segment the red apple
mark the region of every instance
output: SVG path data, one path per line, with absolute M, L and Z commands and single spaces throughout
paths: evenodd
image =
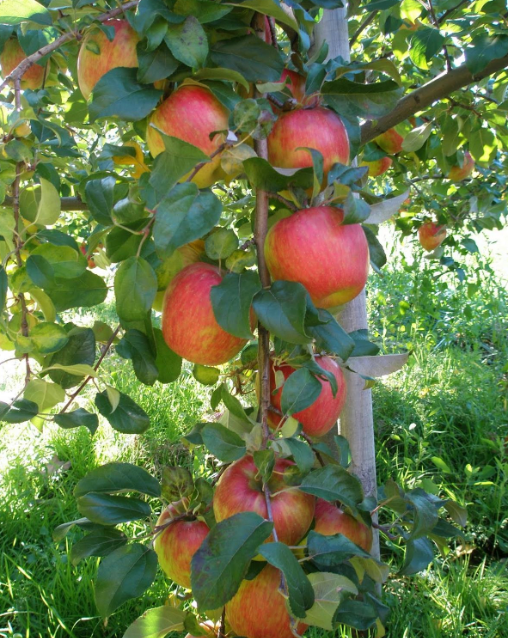
M 180 356 L 194 363 L 213 366 L 226 363 L 242 349 L 247 341 L 234 336 L 222 329 L 215 319 L 210 296 L 211 288 L 221 283 L 222 277 L 219 268 L 209 264 L 198 262 L 184 268 L 171 281 L 164 296 L 162 316 L 162 332 L 167 345 Z
M 95 26 L 88 31 L 80 47 L 77 66 L 78 74 L 78 84 L 83 95 L 87 101 L 96 84 L 106 73 L 115 68 L 120 67 L 134 68 L 138 66 L 136 46 L 140 38 L 126 20 L 112 20 L 105 21 L 105 26 L 114 27 L 115 35 L 111 42 L 104 32 Z
M 236 635 L 243 636 L 247 638 L 294 638 L 290 625 L 290 619 L 285 598 L 279 590 L 281 582 L 281 572 L 271 565 L 267 564 L 253 580 L 243 580 L 237 593 L 225 606 L 226 618 Z M 299 621 L 296 628 L 299 634 L 303 634 L 307 626 Z
M 268 159 L 272 165 L 279 168 L 294 169 L 313 166 L 311 154 L 304 150 L 296 150 L 302 147 L 316 149 L 323 155 L 325 176 L 334 163 L 348 164 L 349 160 L 349 142 L 346 129 L 340 118 L 331 110 L 322 107 L 299 109 L 283 113 L 275 123 L 268 137 Z
M 374 140 L 382 150 L 391 155 L 392 155 L 402 152 L 402 145 L 404 137 L 397 132 L 395 128 L 392 128 L 387 131 L 376 137 Z
M 474 168 L 475 164 L 474 160 L 468 150 L 464 154 L 464 161 L 462 167 L 458 166 L 452 166 L 448 174 L 448 177 L 451 181 L 458 182 L 463 180 L 470 176 Z
M 155 157 L 164 150 L 164 145 L 161 135 L 149 124 L 152 124 L 168 135 L 178 138 L 199 148 L 209 156 L 216 151 L 224 141 L 225 133 L 216 134 L 210 139 L 211 134 L 218 131 L 226 131 L 228 127 L 228 112 L 211 91 L 204 87 L 195 85 L 184 85 L 171 94 L 154 112 L 150 118 L 147 130 L 147 143 L 151 154 Z M 211 186 L 217 180 L 214 174 L 216 170 L 220 169 L 220 153 L 200 169 L 192 181 L 196 183 L 200 189 Z
M 389 157 L 386 156 L 374 161 L 362 161 L 359 166 L 364 166 L 368 167 L 368 175 L 373 178 L 377 177 L 385 173 L 390 167 L 393 163 L 393 160 Z
M 240 512 L 253 511 L 263 517 L 268 518 L 262 479 L 251 455 L 246 455 L 228 467 L 217 484 L 213 500 L 213 508 L 216 520 L 219 522 Z M 306 533 L 309 528 L 314 516 L 315 498 L 295 488 L 284 491 L 288 487 L 284 480 L 283 473 L 288 468 L 295 465 L 292 461 L 280 458 L 276 460 L 274 471 L 268 485 L 270 490 L 274 525 L 278 536 L 278 540 L 289 545 L 296 545 Z
M 268 232 L 265 244 L 265 258 L 273 280 L 296 281 L 304 285 L 317 307 L 324 308 L 334 308 L 350 301 L 358 295 L 364 287 L 367 279 L 369 264 L 369 250 L 367 240 L 360 224 L 342 225 L 344 213 L 342 209 L 324 206 L 301 210 L 275 223 Z
M 209 527 L 203 521 L 179 519 L 171 523 L 155 538 L 154 547 L 158 557 L 160 566 L 169 578 L 177 584 L 187 588 L 191 588 L 191 561 L 195 553 L 199 548 L 209 531 Z M 176 515 L 176 510 L 170 507 L 162 512 L 157 522 L 158 527 L 170 521 Z
M 12 38 L 5 42 L 3 50 L 0 56 L 0 64 L 3 78 L 7 77 L 27 56 L 16 39 Z M 42 87 L 45 71 L 45 67 L 34 63 L 23 75 L 20 84 L 21 89 L 29 89 L 36 90 Z
M 315 517 L 315 524 L 314 531 L 320 534 L 327 536 L 334 535 L 339 533 L 343 535 L 369 553 L 372 546 L 373 536 L 372 529 L 362 522 L 345 513 L 339 508 L 333 504 L 322 499 L 318 499 L 316 504 Z
M 426 221 L 418 230 L 419 242 L 424 249 L 428 251 L 433 251 L 443 242 L 447 235 L 446 227 L 442 225 L 440 226 L 431 221 Z
M 322 387 L 321 392 L 315 402 L 305 409 L 291 415 L 300 422 L 306 434 L 313 437 L 321 437 L 325 434 L 335 425 L 344 405 L 346 397 L 346 386 L 342 369 L 333 359 L 327 356 L 318 356 L 315 361 L 324 369 L 332 373 L 336 379 L 338 388 L 334 398 L 330 383 L 326 380 L 320 380 Z M 279 388 L 275 394 L 276 380 L 274 372 L 281 371 L 285 380 L 296 370 L 288 365 L 271 367 L 270 383 L 271 391 L 271 404 L 280 412 L 283 386 Z M 269 411 L 269 423 L 271 427 L 276 427 L 280 422 L 281 418 L 277 413 Z

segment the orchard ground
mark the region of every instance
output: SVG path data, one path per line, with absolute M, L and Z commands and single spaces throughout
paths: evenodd
M 508 229 L 477 240 L 483 256 L 470 256 L 466 271 L 467 282 L 462 284 L 441 266 L 426 260 L 414 242 L 406 242 L 403 248 L 391 247 L 388 227 L 383 234 L 390 256 L 385 278 L 371 277 L 368 288 L 372 336 L 386 353 L 408 348 L 414 351 L 406 368 L 374 387 L 374 398 L 379 480 L 383 482 L 391 476 L 399 483 L 448 495 L 468 505 L 469 522 L 464 534 L 446 557 L 435 560 L 430 569 L 413 579 L 391 579 L 384 598 L 392 612 L 386 635 L 393 638 L 508 638 L 508 380 L 508 341 L 508 264 L 506 258 Z M 47 638 L 120 638 L 130 622 L 146 609 L 162 603 L 171 590 L 161 571 L 150 590 L 141 598 L 122 606 L 106 623 L 96 615 L 92 579 L 98 562 L 91 558 L 74 567 L 69 560 L 70 546 L 82 533 L 71 533 L 58 545 L 52 541 L 51 532 L 59 524 L 77 517 L 72 490 L 79 479 L 96 466 L 112 460 L 130 461 L 157 472 L 165 465 L 192 464 L 195 471 L 206 473 L 208 460 L 201 452 L 191 457 L 178 438 L 203 416 L 209 391 L 195 382 L 190 371 L 176 384 L 160 387 L 160 393 L 138 384 L 127 362 L 114 368 L 110 361 L 108 370 L 120 390 L 128 392 L 151 416 L 152 426 L 143 436 L 125 437 L 103 424 L 92 440 L 84 428 L 70 433 L 49 425 L 41 434 L 31 425 L 3 425 L 0 451 L 0 637 Z M 0 367 L 0 400 L 11 399 L 19 380 L 17 365 L 9 361 Z M 396 546 L 384 551 L 384 559 L 392 562 L 395 571 L 401 554 Z M 88 324 L 98 317 L 92 313 L 74 315 L 76 323 Z M 332 638 L 324 632 L 308 631 L 310 638 Z M 487 251 L 492 255 L 491 271 L 483 258 Z M 417 269 L 410 266 L 415 255 L 419 261 Z M 9 352 L 1 352 L 2 360 L 10 358 Z M 351 634 L 336 632 L 336 638 Z

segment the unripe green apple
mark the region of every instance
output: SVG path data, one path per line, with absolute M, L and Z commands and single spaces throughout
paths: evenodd
M 105 22 L 105 26 L 113 27 L 115 31 L 114 39 L 110 41 L 105 33 L 96 26 L 92 26 L 84 38 L 79 52 L 77 65 L 78 73 L 78 83 L 83 96 L 88 100 L 97 82 L 108 72 L 117 67 L 125 67 L 132 68 L 138 66 L 136 46 L 140 39 L 127 20 L 117 20 L 113 19 Z
M 210 135 L 216 131 L 228 131 L 228 112 L 210 90 L 202 86 L 188 84 L 181 86 L 168 97 L 154 112 L 150 118 L 147 130 L 147 142 L 149 150 L 154 157 L 165 150 L 163 139 L 157 130 L 153 128 L 152 124 L 169 136 L 175 137 L 195 146 L 208 155 L 214 153 L 225 140 L 225 133 L 214 134 L 211 140 Z M 218 178 L 215 173 L 220 169 L 220 152 L 199 170 L 192 180 L 200 188 L 206 188 L 212 185 Z
M 0 64 L 3 78 L 7 77 L 27 56 L 18 42 L 15 38 L 10 38 L 5 44 L 2 52 L 0 55 Z M 41 88 L 43 82 L 45 69 L 42 65 L 34 64 L 24 73 L 21 79 L 20 84 L 21 89 L 29 89 L 36 90 Z
M 237 593 L 225 606 L 226 618 L 236 635 L 243 636 L 247 638 L 293 638 L 294 635 L 291 630 L 291 619 L 287 610 L 286 600 L 280 590 L 281 580 L 281 572 L 268 563 L 253 580 L 243 580 Z M 303 634 L 307 627 L 304 623 L 298 622 L 296 628 L 299 635 Z
M 334 163 L 349 164 L 349 142 L 346 129 L 339 116 L 329 109 L 322 107 L 308 108 L 299 109 L 283 113 L 275 123 L 268 137 L 268 157 L 271 164 L 276 167 L 290 169 L 312 167 L 313 163 L 311 154 L 304 150 L 296 150 L 302 147 L 316 149 L 322 154 L 325 177 Z
M 323 308 L 335 308 L 352 300 L 363 290 L 367 279 L 369 264 L 369 249 L 365 234 L 360 224 L 343 225 L 344 213 L 342 209 L 323 206 L 301 210 L 286 218 L 280 220 L 271 227 L 267 235 L 264 249 L 267 265 L 273 279 L 298 282 L 304 285 L 316 306 Z
M 222 276 L 218 267 L 206 263 L 198 262 L 185 267 L 174 277 L 167 288 L 163 303 L 162 330 L 165 341 L 172 350 L 182 357 L 193 363 L 212 366 L 226 363 L 240 351 L 247 342 L 224 331 L 215 318 L 210 295 L 212 287 L 221 283 Z
M 263 482 L 252 456 L 246 455 L 228 467 L 217 484 L 213 500 L 213 508 L 216 520 L 219 522 L 240 512 L 253 511 L 267 520 L 268 516 L 263 486 Z M 275 463 L 274 471 L 268 485 L 272 495 L 271 500 L 274 525 L 278 536 L 278 540 L 289 545 L 294 545 L 298 543 L 308 530 L 314 516 L 315 498 L 295 488 L 289 490 L 284 478 L 284 471 L 295 465 L 291 460 L 278 458 Z

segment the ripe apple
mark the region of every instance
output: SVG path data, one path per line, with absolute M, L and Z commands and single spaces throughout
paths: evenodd
M 446 229 L 444 225 L 440 226 L 429 220 L 424 223 L 418 230 L 419 241 L 422 247 L 429 252 L 434 250 L 443 242 L 447 235 Z
M 90 255 L 87 259 L 88 265 L 89 268 L 92 269 L 96 267 L 96 264 L 94 260 Z M 80 244 L 80 250 L 82 254 L 86 257 L 87 253 L 87 248 L 85 243 Z
M 209 527 L 203 521 L 179 519 L 171 523 L 155 538 L 154 549 L 157 554 L 160 566 L 170 579 L 183 587 L 190 588 L 191 560 L 195 553 L 199 548 L 209 531 Z M 167 523 L 175 516 L 176 511 L 170 507 L 162 512 L 157 522 L 157 526 Z
M 391 155 L 392 155 L 402 152 L 402 145 L 404 137 L 397 132 L 395 128 L 392 128 L 387 131 L 376 137 L 374 140 L 382 150 Z
M 2 52 L 0 55 L 0 64 L 3 78 L 8 76 L 27 56 L 16 39 L 12 38 L 6 41 Z M 21 89 L 30 89 L 35 90 L 40 89 L 43 83 L 45 70 L 44 66 L 34 64 L 24 73 L 21 79 L 20 84 Z
M 268 518 L 262 479 L 251 455 L 246 455 L 228 467 L 218 482 L 213 499 L 213 510 L 217 521 L 219 522 L 240 512 L 253 511 L 263 517 Z M 295 488 L 284 490 L 288 487 L 284 480 L 283 473 L 288 468 L 295 465 L 291 460 L 278 458 L 275 463 L 274 471 L 268 486 L 272 495 L 271 500 L 274 525 L 278 536 L 278 540 L 289 545 L 296 545 L 306 533 L 310 526 L 314 515 L 315 498 Z
M 149 171 L 149 168 L 145 164 L 143 152 L 140 146 L 137 142 L 130 140 L 123 145 L 127 147 L 135 149 L 135 156 L 129 155 L 113 156 L 112 159 L 115 165 L 126 166 L 132 166 L 131 173 L 135 179 L 139 179 L 142 174 Z
M 321 437 L 325 434 L 335 425 L 344 405 L 346 397 L 346 386 L 342 370 L 335 360 L 327 356 L 318 356 L 315 361 L 324 369 L 332 373 L 336 377 L 338 389 L 334 398 L 330 383 L 326 380 L 320 380 L 322 386 L 321 393 L 313 404 L 303 410 L 292 415 L 297 420 L 301 423 L 304 432 L 308 435 L 314 437 Z M 283 386 L 274 393 L 276 386 L 275 372 L 281 371 L 285 380 L 296 370 L 288 365 L 272 366 L 270 377 L 271 405 L 280 411 Z M 280 422 L 281 418 L 277 413 L 269 411 L 269 424 L 274 429 Z
M 225 606 L 226 618 L 236 635 L 252 638 L 294 638 L 290 625 L 290 617 L 287 610 L 286 599 L 279 590 L 281 582 L 281 572 L 268 563 L 253 580 L 243 580 L 237 593 Z M 303 634 L 307 626 L 299 621 L 297 628 L 298 634 Z
M 346 129 L 340 118 L 332 111 L 323 107 L 306 109 L 299 109 L 283 113 L 275 123 L 268 137 L 268 159 L 273 166 L 280 168 L 293 169 L 313 166 L 311 154 L 305 150 L 296 150 L 302 147 L 316 149 L 323 155 L 325 177 L 334 163 L 349 164 L 349 142 Z
M 458 166 L 452 166 L 448 174 L 448 178 L 452 181 L 459 182 L 465 179 L 470 176 L 474 168 L 475 164 L 474 160 L 468 150 L 464 154 L 464 161 L 462 167 Z
M 222 329 L 215 319 L 210 296 L 211 288 L 221 283 L 222 276 L 218 267 L 209 264 L 198 262 L 185 267 L 173 278 L 166 291 L 163 303 L 162 320 L 162 332 L 167 345 L 180 356 L 194 363 L 211 366 L 226 363 L 242 349 L 247 341 L 234 336 Z
M 362 161 L 359 166 L 364 166 L 368 167 L 368 175 L 373 178 L 377 177 L 385 173 L 390 167 L 393 163 L 393 160 L 389 157 L 386 156 L 374 161 Z
M 81 45 L 77 61 L 78 82 L 81 92 L 87 101 L 98 81 L 109 71 L 118 67 L 125 67 L 132 68 L 138 66 L 136 46 L 140 39 L 127 20 L 118 20 L 112 19 L 105 22 L 105 26 L 113 27 L 116 32 L 111 42 L 102 30 L 94 26 L 88 31 Z
M 168 135 L 178 138 L 199 148 L 209 156 L 218 149 L 224 141 L 225 137 L 224 133 L 215 134 L 211 140 L 210 134 L 219 131 L 226 131 L 228 127 L 228 112 L 211 91 L 204 87 L 195 85 L 184 85 L 172 93 L 154 112 L 150 118 L 147 130 L 147 143 L 151 154 L 155 157 L 165 149 L 161 135 L 150 125 L 152 124 Z M 214 174 L 220 167 L 220 153 L 198 171 L 192 181 L 196 183 L 199 188 L 206 188 L 212 185 L 217 180 Z
M 371 550 L 373 538 L 372 529 L 362 522 L 347 514 L 333 504 L 321 499 L 317 499 L 315 513 L 315 522 L 314 531 L 320 534 L 327 536 L 334 535 L 340 533 L 368 552 Z
M 364 287 L 367 279 L 369 264 L 369 250 L 367 240 L 360 224 L 343 225 L 344 213 L 342 209 L 323 206 L 301 210 L 286 218 L 280 220 L 271 227 L 267 235 L 264 249 L 266 261 L 271 275 L 274 280 L 296 281 L 304 285 L 317 307 L 324 308 L 334 308 L 350 301 L 358 295 Z

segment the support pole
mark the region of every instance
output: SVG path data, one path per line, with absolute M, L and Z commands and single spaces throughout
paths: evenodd
M 360 478 L 366 496 L 377 496 L 376 464 L 371 389 L 364 389 L 365 383 L 361 376 L 344 370 L 347 387 L 347 398 L 339 423 L 339 433 L 348 440 L 353 461 L 350 470 Z M 340 56 L 346 61 L 350 61 L 349 37 L 347 19 L 347 8 L 324 11 L 324 16 L 315 28 L 315 45 L 318 49 L 324 40 L 329 46 L 328 58 Z M 338 319 L 347 332 L 368 328 L 365 290 L 359 296 L 345 306 Z M 373 557 L 379 558 L 379 536 L 375 528 L 372 552 Z M 333 435 L 336 433 L 332 430 L 329 435 L 329 444 L 334 448 Z

